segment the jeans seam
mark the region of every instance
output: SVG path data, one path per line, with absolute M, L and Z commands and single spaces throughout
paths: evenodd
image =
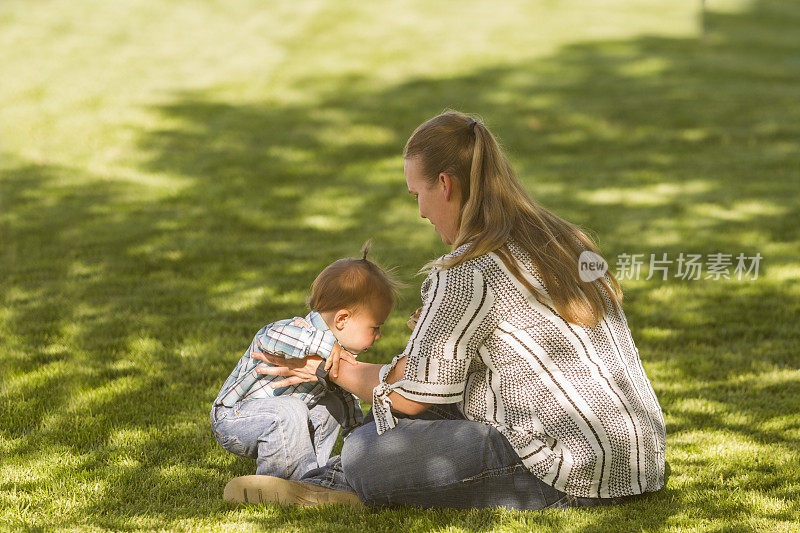
M 561 509 L 574 506 L 575 501 L 576 501 L 574 497 L 569 495 L 570 494 L 566 494 L 556 501 L 542 508 L 541 510 L 554 509 Z
M 435 413 L 443 419 L 446 420 L 458 420 L 459 418 L 454 416 L 453 414 L 449 412 L 445 409 L 441 409 L 435 405 L 431 407 L 431 412 Z
M 330 463 L 328 468 L 326 468 L 324 477 L 321 483 L 322 486 L 333 489 L 338 488 L 335 483 L 336 479 L 336 461 Z
M 401 489 L 394 489 L 381 495 L 377 499 L 383 499 L 388 500 L 400 497 L 439 490 L 447 490 L 451 488 L 460 487 L 466 482 L 481 479 L 478 475 L 458 481 L 442 484 L 436 483 L 419 485 L 414 487 L 410 487 Z M 363 502 L 373 504 L 376 500 L 376 498 L 370 498 L 366 495 L 367 499 Z M 492 477 L 487 475 L 484 478 Z M 502 469 L 493 469 L 497 471 Z M 380 506 L 387 504 L 378 504 Z M 395 505 L 391 503 L 387 505 Z
M 431 489 L 445 489 L 451 487 L 461 486 L 465 483 L 479 480 L 491 477 L 497 477 L 511 472 L 519 467 L 525 467 L 520 464 L 510 466 L 486 470 L 475 476 L 452 482 L 443 484 L 434 482 L 401 489 L 392 489 L 391 496 L 413 494 L 427 491 Z
M 281 450 L 283 454 L 283 463 L 286 469 L 284 479 L 289 479 L 288 460 L 288 455 L 286 449 L 286 440 L 284 431 L 283 424 L 275 424 L 280 432 L 281 438 Z
M 327 419 L 324 419 L 318 428 L 318 431 L 314 431 L 312 434 L 316 439 L 316 443 L 313 439 L 312 444 L 316 455 L 319 456 L 319 446 L 325 433 L 327 423 Z M 322 465 L 317 464 L 321 467 Z
M 498 477 L 512 473 L 524 465 L 518 464 L 512 465 L 498 468 L 485 470 L 474 476 L 468 477 L 460 481 L 463 483 L 469 482 L 491 477 Z
M 326 471 L 325 482 L 327 487 L 329 488 L 333 488 L 334 484 L 335 471 L 332 467 Z

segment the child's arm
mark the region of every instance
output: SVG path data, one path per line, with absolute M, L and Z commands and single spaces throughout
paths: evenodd
M 333 377 L 338 377 L 340 360 L 344 360 L 353 365 L 357 364 L 355 356 L 341 347 L 332 334 L 326 335 L 324 331 L 316 329 L 304 319 L 296 317 L 297 318 L 279 321 L 271 324 L 256 336 L 258 348 L 261 352 L 281 355 L 288 358 L 304 358 L 310 355 L 318 355 L 326 360 L 325 369 L 330 371 Z M 255 354 L 251 353 L 251 357 Z

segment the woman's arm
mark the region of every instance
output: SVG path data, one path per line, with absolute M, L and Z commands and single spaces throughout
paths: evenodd
M 315 372 L 318 366 L 324 363 L 322 359 L 316 356 L 310 356 L 304 359 L 285 359 L 279 356 L 268 354 L 254 354 L 253 357 L 276 365 L 272 367 L 258 367 L 257 372 L 264 374 L 278 376 L 286 376 L 286 379 L 270 384 L 274 389 L 300 383 L 316 380 Z M 357 396 L 365 402 L 372 403 L 373 395 L 373 390 L 379 383 L 379 372 L 384 365 L 361 362 L 356 365 L 346 364 L 339 366 L 338 377 L 330 376 L 329 380 Z M 408 399 L 393 391 L 388 397 L 392 403 L 392 410 L 409 415 L 416 415 L 427 409 L 432 404 L 422 403 Z M 406 357 L 402 357 L 387 377 L 387 383 L 393 383 L 401 379 L 404 373 Z
M 359 362 L 358 366 L 348 365 L 341 365 L 338 378 L 332 378 L 333 382 L 368 402 L 372 403 L 372 391 L 379 383 L 379 372 L 384 365 Z M 392 404 L 392 410 L 408 415 L 416 415 L 421 413 L 432 405 L 407 399 L 396 392 L 392 392 L 388 397 Z M 401 357 L 388 375 L 386 381 L 391 384 L 402 378 L 405 370 L 406 357 Z

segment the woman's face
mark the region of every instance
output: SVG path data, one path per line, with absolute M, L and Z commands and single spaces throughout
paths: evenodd
M 404 160 L 404 172 L 409 192 L 417 199 L 420 216 L 430 221 L 445 244 L 453 244 L 458 233 L 461 207 L 461 202 L 456 180 L 443 173 L 439 174 L 437 181 L 430 185 L 428 180 L 424 177 L 420 158 L 416 157 Z

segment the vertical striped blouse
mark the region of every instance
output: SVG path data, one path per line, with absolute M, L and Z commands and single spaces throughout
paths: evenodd
M 557 489 L 578 497 L 616 497 L 658 490 L 664 485 L 666 430 L 660 406 L 644 370 L 622 310 L 607 300 L 608 314 L 595 327 L 582 327 L 565 321 L 550 304 L 540 302 L 508 270 L 498 256 L 491 252 L 450 268 L 431 272 L 422 285 L 423 309 L 405 351 L 381 370 L 381 383 L 374 389 L 373 408 L 379 434 L 395 426 L 388 394 L 394 391 L 409 399 L 425 403 L 457 403 L 466 418 L 495 426 L 509 441 L 525 466 L 534 474 Z M 527 254 L 512 242 L 507 245 L 530 284 L 545 294 L 547 293 Z M 404 378 L 390 385 L 384 379 L 402 356 L 407 356 Z M 464 246 L 445 257 L 462 253 Z

